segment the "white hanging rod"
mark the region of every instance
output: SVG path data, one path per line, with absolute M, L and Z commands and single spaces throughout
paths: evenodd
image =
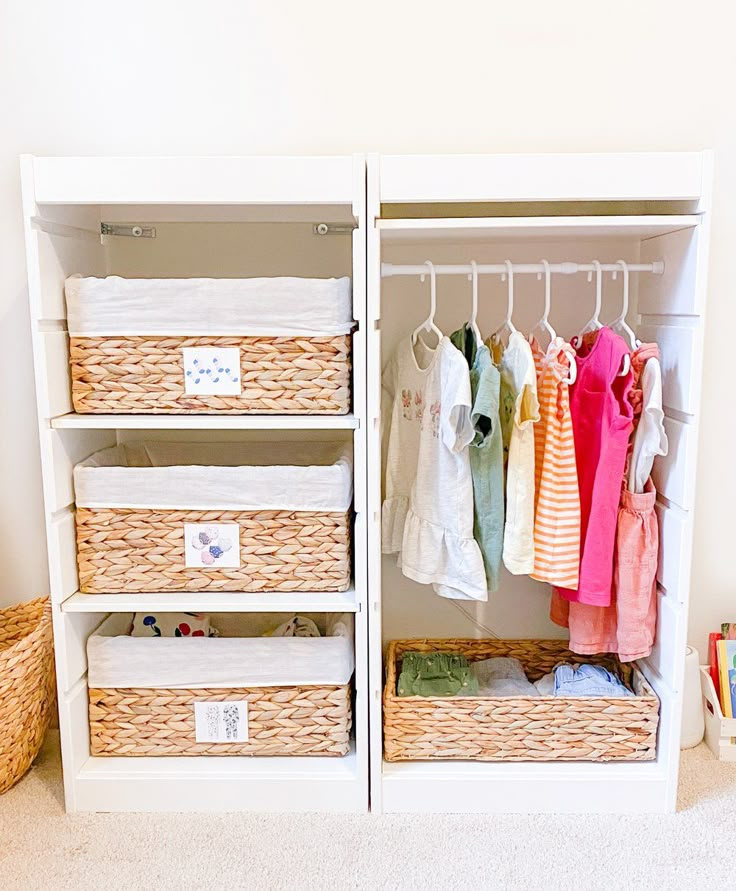
M 590 263 L 563 262 L 549 264 L 549 272 L 568 275 L 579 273 L 594 272 L 599 268 L 604 272 L 620 273 L 622 268 L 620 263 L 600 264 L 600 267 Z M 427 264 L 403 264 L 381 263 L 381 277 L 404 275 L 427 275 L 429 271 Z M 469 264 L 436 264 L 433 269 L 437 275 L 472 275 L 473 267 Z M 659 275 L 664 273 L 664 261 L 656 261 L 652 263 L 635 263 L 627 264 L 629 272 L 647 272 Z M 513 263 L 512 268 L 513 274 L 545 274 L 545 266 L 541 263 Z M 476 269 L 478 274 L 507 274 L 507 266 L 504 262 L 494 264 L 477 264 Z

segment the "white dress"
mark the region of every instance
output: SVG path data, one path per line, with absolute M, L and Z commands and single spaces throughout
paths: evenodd
M 639 421 L 634 434 L 632 454 L 629 465 L 628 488 L 631 493 L 643 493 L 656 456 L 666 456 L 668 451 L 668 439 L 663 425 L 664 415 L 662 407 L 662 384 L 661 367 L 657 358 L 651 357 L 646 362 L 641 375 L 640 384 L 642 391 L 642 409 Z
M 435 350 L 430 349 L 420 340 L 414 348 L 410 338 L 402 341 L 384 374 L 384 388 L 392 403 L 386 470 L 386 495 L 382 511 L 383 553 L 398 553 L 398 562 L 404 575 L 420 583 L 433 584 L 440 595 L 460 599 L 487 600 L 487 588 L 482 555 L 473 535 L 473 493 L 468 446 L 475 432 L 470 419 L 471 395 L 467 362 L 447 337 L 443 337 Z
M 530 345 L 522 334 L 517 331 L 511 334 L 500 363 L 501 383 L 501 423 L 508 441 L 508 459 L 506 479 L 506 511 L 503 552 L 503 562 L 509 572 L 516 575 L 533 573 L 535 561 L 534 530 L 535 487 L 535 453 L 534 424 L 540 420 L 537 390 L 536 367 Z

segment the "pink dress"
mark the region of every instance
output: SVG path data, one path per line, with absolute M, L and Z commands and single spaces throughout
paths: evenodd
M 623 488 L 618 514 L 611 606 L 600 607 L 568 602 L 553 591 L 550 616 L 556 624 L 569 628 L 571 651 L 581 655 L 588 655 L 609 652 L 616 653 L 623 663 L 649 656 L 655 639 L 657 615 L 656 577 L 659 545 L 658 524 L 655 508 L 656 492 L 650 477 L 642 493 L 633 493 Z M 639 381 L 646 359 L 660 356 L 656 344 L 642 344 L 632 356 L 634 383 L 628 395 L 633 409 L 635 427 L 641 411 L 642 397 Z
M 630 352 L 625 341 L 609 328 L 605 327 L 584 337 L 577 353 L 577 380 L 570 390 L 570 407 L 572 418 L 581 509 L 581 558 L 578 589 L 555 589 L 564 600 L 598 606 L 610 605 L 618 508 L 629 440 L 633 424 L 633 410 L 628 397 L 632 384 L 632 371 L 620 377 L 624 358 Z

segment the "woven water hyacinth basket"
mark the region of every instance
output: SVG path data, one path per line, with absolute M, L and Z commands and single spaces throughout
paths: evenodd
M 200 689 L 90 689 L 89 699 L 91 754 L 98 756 L 185 756 L 208 755 L 297 756 L 344 756 L 350 749 L 351 709 L 350 684 L 335 686 L 303 686 L 247 688 L 222 690 Z M 241 742 L 196 742 L 194 702 L 247 702 L 248 740 Z
M 78 507 L 76 521 L 80 592 L 93 594 L 127 592 L 196 591 L 284 592 L 295 591 L 345 591 L 349 587 L 351 574 L 350 545 L 351 512 L 287 511 L 218 511 L 168 510 Z M 230 523 L 239 525 L 240 566 L 235 569 L 215 566 L 187 567 L 185 557 L 185 523 L 202 524 Z
M 350 408 L 351 335 L 319 337 L 234 336 L 220 337 L 177 337 L 149 336 L 69 337 L 73 404 L 77 413 L 240 413 L 345 414 Z M 186 394 L 183 350 L 190 348 L 239 349 L 241 392 L 233 395 Z
M 27 771 L 40 750 L 53 709 L 55 681 L 53 653 L 51 606 L 49 598 L 44 597 L 0 611 L 0 793 L 4 792 L 16 783 Z
M 638 761 L 655 759 L 659 701 L 651 687 L 635 665 L 621 663 L 613 656 L 577 656 L 568 651 L 564 640 L 488 640 L 442 639 L 396 641 L 389 643 L 384 698 L 384 754 L 387 761 L 416 760 L 537 761 Z M 614 671 L 636 694 L 626 698 L 548 697 L 398 697 L 396 687 L 403 655 L 408 652 L 443 651 L 464 654 L 470 662 L 500 656 L 518 658 L 531 682 L 537 681 L 562 661 L 593 662 Z

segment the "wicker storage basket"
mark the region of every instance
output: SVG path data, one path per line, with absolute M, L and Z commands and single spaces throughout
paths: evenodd
M 79 413 L 251 413 L 340 414 L 350 411 L 351 328 L 350 287 L 349 279 L 221 279 L 143 280 L 75 278 L 67 279 L 67 294 L 73 407 Z
M 223 690 L 191 689 L 89 689 L 91 754 L 99 756 L 170 756 L 223 755 L 292 756 L 342 756 L 348 753 L 351 722 L 350 684 L 340 686 L 243 688 Z M 248 701 L 249 739 L 242 743 L 201 743 L 196 742 L 194 702 Z
M 551 671 L 559 661 L 582 661 L 567 650 L 565 640 L 486 640 L 399 640 L 389 643 L 384 701 L 384 754 L 387 761 L 444 759 L 490 761 L 534 761 L 575 760 L 579 761 L 654 760 L 660 701 L 636 666 L 622 664 L 613 656 L 584 657 L 584 661 L 594 662 L 615 670 L 637 695 L 627 698 L 543 697 L 398 697 L 396 686 L 403 654 L 410 651 L 424 652 L 437 650 L 461 653 L 471 662 L 501 655 L 519 659 L 532 683 Z
M 345 591 L 350 585 L 351 465 L 340 444 L 300 444 L 305 462 L 314 461 L 314 465 L 266 465 L 255 447 L 227 443 L 205 446 L 133 443 L 99 453 L 75 468 L 77 548 L 80 592 L 91 593 L 187 591 Z M 276 462 L 297 448 L 285 443 L 256 444 L 273 455 Z M 202 535 L 206 546 L 199 553 L 192 550 L 192 537 Z M 144 457 L 165 466 L 143 466 Z M 228 462 L 242 460 L 244 466 L 225 466 Z M 206 460 L 223 462 L 218 466 L 206 466 Z
M 107 621 L 87 645 L 90 676 L 89 703 L 91 755 L 101 756 L 184 756 L 207 755 L 301 756 L 343 756 L 349 752 L 351 721 L 351 677 L 354 664 L 352 635 L 346 629 L 351 617 L 341 617 L 343 635 L 318 638 L 198 638 L 134 638 L 111 634 L 126 617 L 118 614 Z M 242 741 L 198 741 L 196 704 L 214 702 L 246 703 L 247 733 Z M 113 688 L 94 685 L 126 678 L 151 681 L 158 677 L 192 682 L 193 677 L 233 681 L 217 687 L 143 686 Z M 307 681 L 323 679 L 321 683 L 246 684 L 236 683 L 249 677 L 294 680 L 300 673 Z M 128 671 L 126 659 L 132 660 Z
M 54 703 L 55 684 L 51 611 L 50 599 L 45 597 L 0 611 L 0 794 L 10 788 L 27 772 L 40 749 L 48 726 Z

